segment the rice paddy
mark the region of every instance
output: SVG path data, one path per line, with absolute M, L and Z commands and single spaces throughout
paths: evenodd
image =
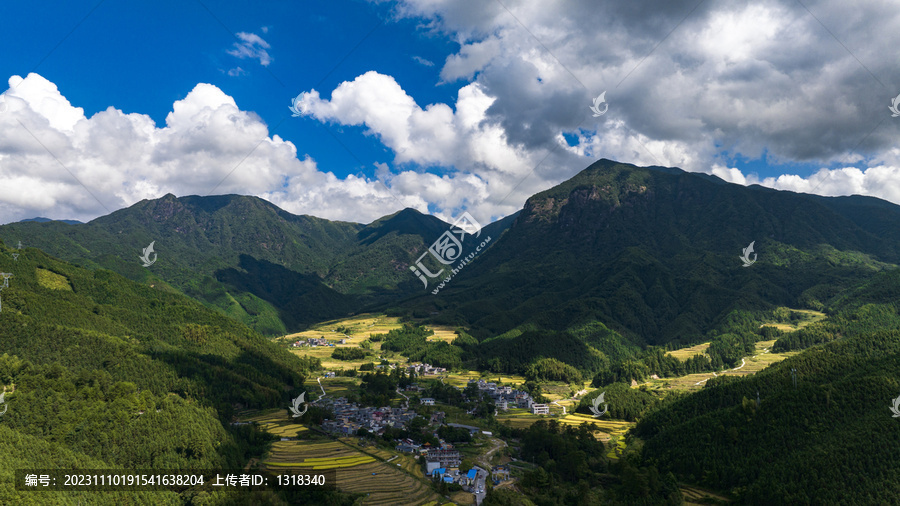
M 671 351 L 667 352 L 666 355 L 672 356 L 680 360 L 684 361 L 696 355 L 701 355 L 705 354 L 711 343 L 708 342 L 700 344 L 694 346 Z
M 587 423 L 595 429 L 594 436 L 605 443 L 613 442 L 617 445 L 610 453 L 610 458 L 617 458 L 625 448 L 625 434 L 635 423 L 625 421 L 593 418 L 593 416 L 579 413 L 573 413 L 560 417 L 549 417 L 531 414 L 524 410 L 511 410 L 505 414 L 499 414 L 496 418 L 499 422 L 504 423 L 508 421 L 511 426 L 517 428 L 525 428 L 542 419 L 547 420 L 554 420 L 562 425 L 578 427 L 583 423 Z
M 524 376 L 495 373 L 485 373 L 485 375 L 478 371 L 463 371 L 448 373 L 443 376 L 445 383 L 456 387 L 465 388 L 470 380 L 474 380 L 483 379 L 488 382 L 500 382 L 504 385 L 514 385 L 516 386 L 524 384 L 525 380 Z
M 756 373 L 775 363 L 779 362 L 791 356 L 796 355 L 799 351 L 780 353 L 772 353 L 771 349 L 776 340 L 769 340 L 757 342 L 754 354 L 743 359 L 741 364 L 736 367 L 714 373 L 708 372 L 687 375 L 679 377 L 652 379 L 639 386 L 646 386 L 653 390 L 684 390 L 688 391 L 701 389 L 709 379 L 718 376 L 726 375 L 745 376 Z M 692 347 L 671 352 L 670 354 L 684 353 Z
M 268 432 L 284 437 L 292 435 L 304 435 L 303 439 L 274 442 L 270 451 L 261 461 L 261 466 L 276 473 L 288 470 L 335 470 L 336 486 L 343 491 L 365 495 L 362 504 L 375 506 L 388 505 L 413 505 L 440 504 L 444 502 L 424 478 L 420 467 L 412 457 L 376 447 L 360 447 L 355 438 L 333 440 L 312 431 L 289 418 L 287 410 L 278 410 L 251 417 L 245 421 L 255 421 Z M 390 464 L 384 461 L 393 458 Z
M 801 319 L 795 323 L 767 323 L 760 326 L 770 326 L 786 332 L 798 330 L 808 325 L 825 319 L 828 316 L 821 312 L 812 310 L 794 309 L 790 309 L 791 313 L 796 313 L 800 315 Z
M 362 359 L 346 361 L 333 359 L 331 355 L 336 348 L 357 348 L 372 335 L 385 333 L 403 327 L 399 318 L 375 314 L 366 314 L 343 319 L 329 321 L 318 324 L 308 330 L 275 338 L 275 342 L 288 342 L 305 341 L 310 338 L 324 338 L 335 346 L 321 346 L 311 347 L 305 346 L 290 348 L 291 352 L 301 356 L 317 357 L 325 370 L 357 369 L 363 364 L 373 362 L 378 363 L 381 355 L 381 342 L 370 342 L 372 355 Z M 443 341 L 450 342 L 457 337 L 454 327 L 429 325 L 426 327 L 434 331 L 434 335 L 429 337 L 428 341 Z M 391 353 L 386 353 L 394 360 L 405 362 L 407 358 Z M 341 339 L 345 339 L 344 345 L 336 343 Z

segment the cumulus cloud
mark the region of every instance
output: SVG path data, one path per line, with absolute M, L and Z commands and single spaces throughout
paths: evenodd
M 900 42 L 900 12 L 891 5 L 872 1 L 853 4 L 828 0 L 803 5 L 769 0 L 752 3 L 722 3 L 681 0 L 661 3 L 644 0 L 624 3 L 550 0 L 524 0 L 513 3 L 443 0 L 400 0 L 395 7 L 396 16 L 421 20 L 431 32 L 459 42 L 459 50 L 447 58 L 440 72 L 443 84 L 477 85 L 480 93 L 492 100 L 483 121 L 500 127 L 500 134 L 523 160 L 548 156 L 542 181 L 560 181 L 572 175 L 573 157 L 558 157 L 561 133 L 569 133 L 579 141 L 576 147 L 561 146 L 564 152 L 582 157 L 573 167 L 580 169 L 594 158 L 605 157 L 641 164 L 661 164 L 721 175 L 732 181 L 828 194 L 866 193 L 897 201 L 893 167 L 900 166 L 895 146 L 900 124 L 888 118 L 890 99 L 898 93 L 890 84 L 900 82 L 900 70 L 888 56 Z M 722 153 L 775 163 L 800 163 L 827 168 L 807 178 L 793 175 L 757 180 L 724 165 Z M 605 90 L 610 112 L 599 119 L 589 117 L 590 100 Z
M 298 98 L 298 107 L 303 115 L 322 121 L 366 127 L 366 133 L 375 136 L 395 154 L 395 163 L 400 167 L 442 167 L 451 171 L 443 176 L 411 169 L 385 176 L 395 190 L 405 195 L 418 195 L 437 208 L 439 217 L 463 210 L 482 213 L 475 218 L 484 221 L 515 212 L 529 195 L 548 187 L 547 173 L 539 163 L 551 153 L 530 153 L 509 142 L 506 132 L 499 122 L 489 120 L 488 113 L 496 99 L 485 94 L 481 84 L 473 83 L 462 87 L 458 92 L 454 110 L 446 104 L 431 104 L 421 107 L 403 89 L 393 77 L 370 71 L 351 81 L 345 82 L 332 91 L 330 99 L 322 98 L 317 90 L 302 93 Z M 560 149 L 548 167 L 560 165 L 566 157 L 573 161 L 578 156 Z M 565 142 L 557 139 L 557 148 Z
M 802 5 L 771 0 L 749 3 L 674 1 L 595 2 L 586 0 L 522 0 L 511 4 L 473 0 L 404 0 L 394 3 L 395 17 L 419 20 L 421 33 L 455 42 L 459 47 L 440 64 L 439 86 L 456 91 L 449 103 L 419 103 L 402 78 L 370 70 L 329 89 L 313 89 L 301 94 L 298 104 L 307 120 L 359 127 L 393 152 L 392 165 L 376 165 L 375 178 L 339 177 L 318 170 L 312 158 L 271 133 L 256 115 L 239 109 L 232 99 L 213 86 L 201 84 L 175 105 L 164 126 L 158 128 L 147 116 L 109 109 L 87 118 L 49 83 L 32 74 L 0 102 L 0 158 L 0 181 L 24 190 L 1 198 L 1 216 L 47 214 L 20 210 L 57 209 L 72 217 L 97 215 L 102 208 L 47 154 L 48 149 L 110 208 L 169 192 L 205 194 L 240 163 L 217 191 L 262 195 L 291 211 L 364 222 L 408 205 L 449 219 L 466 209 L 482 223 L 518 210 L 528 197 L 570 177 L 601 156 L 642 165 L 666 165 L 713 174 L 732 182 L 831 195 L 858 193 L 900 202 L 900 151 L 895 146 L 900 124 L 886 108 L 899 90 L 900 71 L 889 56 L 900 43 L 900 12 L 887 3 L 823 0 Z M 761 159 L 822 168 L 813 174 L 755 175 L 730 166 L 727 159 Z M 230 55 L 270 63 L 269 44 L 255 34 L 241 33 Z M 605 90 L 609 109 L 602 117 L 591 117 L 591 100 Z M 243 164 L 240 159 L 262 138 L 263 142 Z M 18 121 L 34 132 L 44 146 L 37 143 Z
M 240 110 L 233 98 L 211 84 L 200 83 L 183 99 L 175 102 L 162 127 L 158 127 L 149 116 L 135 113 L 128 114 L 111 107 L 87 118 L 81 108 L 72 106 L 53 83 L 34 73 L 25 78 L 11 77 L 10 88 L 3 94 L 0 118 L 0 186 L 8 190 L 0 194 L 0 223 L 38 216 L 87 220 L 145 199 L 157 198 L 169 192 L 177 195 L 238 193 L 261 196 L 291 212 L 350 221 L 370 221 L 406 206 L 428 211 L 426 202 L 420 198 L 392 194 L 381 182 L 352 176 L 342 179 L 318 169 L 314 160 L 305 155 L 299 158 L 295 145 L 269 133 L 268 128 L 255 114 Z
M 267 66 L 272 62 L 272 58 L 267 51 L 271 46 L 263 39 L 254 33 L 239 32 L 235 35 L 240 39 L 240 42 L 235 42 L 232 49 L 228 50 L 227 53 L 238 58 L 243 59 L 249 58 L 258 60 L 262 66 Z

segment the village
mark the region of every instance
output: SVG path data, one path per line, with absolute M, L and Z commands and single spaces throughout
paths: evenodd
M 491 487 L 512 487 L 529 465 L 509 457 L 505 441 L 479 420 L 491 416 L 510 419 L 518 426 L 522 420 L 552 416 L 561 409 L 564 417 L 566 408 L 556 405 L 555 409 L 523 388 L 524 378 L 503 374 L 491 378 L 483 374 L 448 369 L 425 361 L 403 360 L 395 350 L 384 350 L 380 339 L 368 340 L 378 335 L 370 329 L 381 320 L 362 320 L 363 333 L 339 326 L 310 331 L 285 340 L 294 353 L 321 359 L 323 372 L 308 386 L 321 390 L 317 400 L 310 402 L 327 413 L 314 429 L 356 447 L 364 454 L 379 455 L 409 476 L 417 476 L 431 482 L 433 491 L 466 504 L 480 504 Z M 360 382 L 367 382 L 364 376 L 382 371 L 394 379 L 395 394 L 375 400 L 374 395 L 361 395 Z M 361 348 L 368 353 L 339 356 L 332 350 Z M 442 329 L 440 339 L 455 339 L 456 332 Z M 304 458 L 312 458 L 318 454 L 304 452 Z M 369 335 L 360 342 L 358 334 Z M 471 494 L 469 500 L 458 494 Z M 376 330 L 393 330 L 388 326 Z
M 490 478 L 495 484 L 508 480 L 510 476 L 508 466 L 494 466 L 489 470 L 476 466 L 460 470 L 464 458 L 458 447 L 438 436 L 438 429 L 442 426 L 468 430 L 472 437 L 478 436 L 491 437 L 492 433 L 475 426 L 447 422 L 445 411 L 420 410 L 429 429 L 439 444 L 417 442 L 410 437 L 394 440 L 396 451 L 411 454 L 423 462 L 425 475 L 436 481 L 448 484 L 458 484 L 464 490 L 479 495 L 484 493 L 486 479 Z M 332 398 L 325 396 L 314 403 L 330 412 L 333 417 L 323 420 L 321 429 L 339 437 L 363 435 L 383 436 L 388 429 L 407 429 L 411 421 L 421 414 L 409 407 L 409 397 L 397 390 L 408 400 L 399 407 L 380 406 L 382 407 L 362 406 L 343 397 Z M 498 411 L 514 408 L 530 409 L 534 414 L 550 414 L 547 404 L 535 403 L 531 395 L 526 392 L 480 379 L 468 381 L 469 386 L 476 386 L 481 398 L 491 400 Z M 427 364 L 413 364 L 407 368 L 423 375 L 431 375 L 436 368 Z M 428 397 L 419 398 L 420 407 L 435 406 L 435 399 Z M 414 394 L 426 390 L 415 384 L 410 384 L 404 391 Z

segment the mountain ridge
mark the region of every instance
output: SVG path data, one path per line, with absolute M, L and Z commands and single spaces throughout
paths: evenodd
M 166 284 L 270 336 L 300 330 L 317 321 L 347 315 L 369 305 L 397 300 L 420 291 L 421 284 L 408 268 L 449 225 L 439 219 L 408 208 L 365 224 L 330 220 L 307 215 L 294 215 L 258 197 L 235 195 L 177 197 L 170 193 L 158 199 L 144 200 L 74 228 L 57 222 L 29 222 L 0 225 L 0 237 L 12 242 L 18 240 L 81 266 L 113 270 L 137 282 Z M 296 286 L 281 285 L 274 292 L 251 280 L 256 275 L 273 281 L 291 279 Z M 147 269 L 138 260 L 142 249 L 153 243 L 156 261 Z M 491 230 L 497 230 L 498 224 L 490 224 Z
M 435 298 L 417 297 L 402 305 L 418 315 L 441 311 L 435 322 L 472 326 L 473 335 L 482 339 L 532 322 L 553 332 L 599 320 L 616 331 L 648 344 L 696 344 L 731 312 L 739 310 L 761 311 L 780 306 L 816 308 L 832 291 L 900 262 L 900 236 L 879 233 L 884 225 L 867 223 L 872 215 L 900 222 L 900 207 L 869 197 L 841 197 L 823 202 L 824 197 L 737 185 L 675 169 L 646 168 L 601 159 L 569 180 L 529 198 L 518 217 L 492 249 Z M 754 241 L 758 261 L 746 269 L 740 260 L 741 250 Z

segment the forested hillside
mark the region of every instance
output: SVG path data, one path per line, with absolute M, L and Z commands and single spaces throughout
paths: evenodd
M 836 298 L 832 305 L 839 318 L 807 328 L 825 327 L 833 338 L 754 375 L 741 379 L 727 377 L 710 380 L 702 391 L 679 400 L 645 416 L 634 433 L 644 440 L 643 459 L 658 464 L 661 472 L 671 471 L 683 480 L 730 492 L 747 504 L 890 504 L 900 497 L 900 484 L 894 478 L 900 471 L 900 424 L 889 409 L 900 393 L 900 316 L 893 292 L 900 283 L 900 270 L 883 274 Z
M 472 349 L 484 369 L 521 373 L 539 358 L 556 358 L 592 376 L 605 371 L 610 379 L 675 374 L 732 366 L 768 334 L 758 326 L 771 320 L 778 306 L 822 310 L 836 294 L 900 262 L 900 233 L 882 224 L 900 222 L 900 207 L 871 197 L 823 197 L 727 183 L 716 177 L 663 167 L 640 167 L 601 159 L 568 181 L 531 197 L 513 224 L 486 254 L 466 268 L 444 291 L 406 300 L 395 314 L 407 314 L 463 327 L 482 344 Z M 670 349 L 711 341 L 710 363 L 668 364 L 646 355 L 651 347 Z M 749 266 L 741 260 L 741 252 L 754 242 Z
M 422 284 L 408 268 L 450 226 L 439 219 L 408 208 L 365 225 L 294 215 L 256 197 L 233 195 L 199 197 L 167 195 L 157 200 L 146 200 L 83 224 L 31 221 L 0 225 L 0 238 L 15 246 L 19 241 L 77 265 L 93 268 L 104 268 L 145 284 L 167 285 L 267 335 L 279 335 L 298 330 L 318 321 L 347 315 L 369 305 L 388 303 L 425 290 Z M 485 233 L 498 236 L 515 216 L 485 225 Z M 156 262 L 144 268 L 138 256 L 153 241 Z
M 286 406 L 291 396 L 299 393 L 306 376 L 315 365 L 273 345 L 248 328 L 181 295 L 134 283 L 106 270 L 90 271 L 69 265 L 32 248 L 17 250 L 18 260 L 12 258 L 13 251 L 0 243 L 2 271 L 12 274 L 0 295 L 0 383 L 5 389 L 6 412 L 1 418 L 0 503 L 13 503 L 12 474 L 15 468 L 73 464 L 83 468 L 223 469 L 243 467 L 250 455 L 259 455 L 269 440 L 254 429 L 229 425 L 236 409 Z

